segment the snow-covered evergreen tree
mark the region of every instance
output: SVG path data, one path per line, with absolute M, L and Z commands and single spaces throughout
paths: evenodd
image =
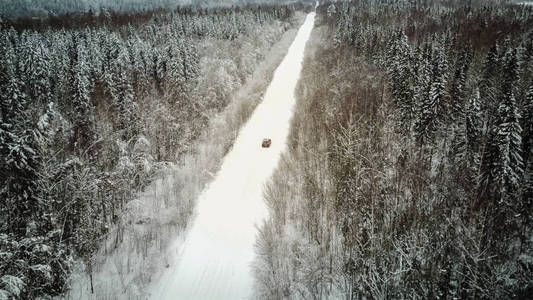
M 390 62 L 388 70 L 390 78 L 390 85 L 394 103 L 400 114 L 400 124 L 403 130 L 409 130 L 414 115 L 415 109 L 413 85 L 414 76 L 411 63 L 412 63 L 412 55 L 411 50 L 404 32 L 398 31 L 396 34 L 395 39 L 390 43 L 388 51 L 388 59 Z
M 415 132 L 418 141 L 422 144 L 433 141 L 434 135 L 439 128 L 448 116 L 449 111 L 446 97 L 447 97 L 446 89 L 447 81 L 447 69 L 448 67 L 445 52 L 441 43 L 433 52 L 433 56 L 431 62 L 431 80 L 428 93 L 422 98 L 419 109 L 417 122 L 415 125 Z
M 199 59 L 196 47 L 195 47 L 193 42 L 189 40 L 186 40 L 181 43 L 181 47 L 180 47 L 182 59 L 183 67 L 183 73 L 186 80 L 189 80 L 195 78 L 199 71 Z
M 14 46 L 8 44 L 3 61 L 8 80 L 0 96 L 0 173 L 3 187 L 0 191 L 3 200 L 1 211 L 3 216 L 9 216 L 2 226 L 2 232 L 8 230 L 23 236 L 38 204 L 38 199 L 36 193 L 37 178 L 36 169 L 36 157 L 34 147 L 34 137 L 32 133 L 27 112 L 28 101 L 27 96 L 23 90 L 23 85 L 20 79 L 20 73 L 17 67 L 17 63 Z
M 503 120 L 497 126 L 498 130 L 496 138 L 500 156 L 497 171 L 497 182 L 499 189 L 499 193 L 502 197 L 506 196 L 510 196 L 515 192 L 520 184 L 523 170 L 522 151 L 522 129 L 519 122 L 520 116 L 517 110 L 516 101 L 512 92 L 511 94 L 506 96 L 499 108 L 499 113 Z
M 524 221 L 526 225 L 531 225 L 532 221 L 533 211 L 533 159 L 528 159 L 524 172 L 523 181 L 521 188 L 521 202 L 519 202 L 519 213 L 521 213 Z M 532 153 L 528 153 L 531 155 L 533 155 Z
M 70 92 L 73 108 L 74 136 L 74 142 L 77 147 L 85 148 L 91 146 L 92 141 L 94 141 L 94 124 L 93 105 L 90 98 L 91 87 L 90 76 L 90 68 L 88 64 L 87 54 L 85 46 L 83 42 L 79 36 L 73 34 L 73 51 L 74 51 L 71 63 L 71 81 Z
M 532 123 L 533 117 L 533 84 L 531 84 L 526 95 L 525 102 L 523 106 L 523 110 L 522 114 L 521 125 L 523 129 L 522 141 L 523 143 L 523 158 L 525 163 L 532 159 L 531 154 L 533 150 L 533 121 Z
M 94 83 L 98 78 L 102 69 L 103 59 L 103 55 L 102 50 L 100 44 L 100 38 L 97 31 L 92 31 L 86 30 L 85 33 L 86 42 L 85 40 L 86 47 L 87 59 L 87 63 L 89 67 L 90 77 L 91 83 Z
M 522 129 L 520 123 L 520 118 L 514 94 L 515 85 L 518 79 L 518 61 L 516 49 L 509 48 L 504 56 L 504 67 L 502 87 L 502 95 L 501 102 L 498 108 L 498 114 L 489 137 L 486 151 L 483 158 L 482 175 L 482 181 L 483 189 L 490 194 L 492 199 L 499 201 L 510 201 L 517 190 L 521 180 L 523 171 L 522 146 Z
M 485 60 L 483 73 L 480 85 L 480 93 L 481 99 L 484 99 L 484 105 L 483 110 L 488 123 L 487 127 L 491 127 L 494 121 L 494 117 L 497 113 L 498 105 L 497 101 L 498 95 L 498 86 L 500 83 L 500 78 L 501 64 L 499 56 L 498 44 L 494 44 L 490 49 Z
M 42 39 L 35 35 L 30 35 L 25 40 L 21 50 L 22 50 L 21 56 L 26 58 L 21 63 L 21 67 L 28 97 L 32 102 L 42 104 L 48 103 L 51 97 L 51 89 L 50 74 L 51 70 L 49 49 L 44 44 Z
M 461 108 L 465 106 L 466 98 L 467 81 L 468 73 L 471 62 L 471 48 L 466 47 L 460 51 L 457 60 L 455 64 L 455 68 L 454 75 L 451 81 L 450 100 L 450 112 L 452 115 L 452 117 L 461 111 Z
M 118 129 L 123 131 L 122 136 L 125 140 L 128 140 L 139 134 L 138 111 L 137 104 L 135 103 L 133 86 L 132 86 L 130 73 L 130 65 L 127 51 L 124 49 L 119 55 L 117 62 L 117 66 L 116 73 L 114 77 L 113 90 L 112 94 L 114 107 L 117 113 Z
M 176 95 L 183 91 L 184 86 L 183 86 L 186 81 L 186 77 L 184 65 L 184 59 L 185 59 L 182 55 L 182 51 L 181 49 L 184 45 L 183 41 L 176 37 L 172 39 L 172 44 L 168 47 L 169 61 L 169 87 L 172 93 Z
M 459 115 L 454 117 L 458 120 L 458 123 L 455 150 L 459 165 L 463 168 L 467 168 L 463 171 L 473 174 L 477 174 L 477 169 L 480 163 L 479 152 L 482 129 L 482 119 L 480 103 L 480 94 L 477 88 L 469 98 L 463 110 L 459 112 Z

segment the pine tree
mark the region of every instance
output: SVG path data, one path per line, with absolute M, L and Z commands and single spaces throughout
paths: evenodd
M 470 98 L 467 105 L 466 109 L 465 122 L 466 133 L 468 141 L 468 146 L 469 150 L 473 153 L 478 153 L 479 149 L 479 144 L 481 136 L 482 121 L 480 99 L 480 93 L 478 89 L 476 89 L 473 94 Z
M 525 103 L 524 103 L 521 123 L 523 130 L 522 140 L 523 144 L 523 156 L 524 162 L 526 165 L 531 158 L 531 153 L 533 149 L 533 88 L 533 84 L 531 84 L 526 95 Z
M 22 88 L 22 84 L 20 80 L 20 73 L 17 67 L 17 60 L 14 47 L 8 44 L 5 54 L 4 62 L 8 80 L 7 85 L 0 96 L 1 103 L 0 112 L 0 173 L 1 183 L 0 196 L 3 200 L 1 210 L 2 215 L 8 217 L 9 222 L 0 225 L 1 231 L 11 232 L 19 236 L 25 236 L 28 224 L 32 221 L 39 202 L 36 191 L 38 177 L 36 173 L 37 158 L 34 149 L 34 138 L 27 114 L 27 97 Z
M 48 103 L 51 97 L 51 89 L 50 74 L 51 70 L 49 50 L 43 45 L 43 41 L 34 36 L 32 36 L 28 41 L 24 54 L 27 58 L 24 64 L 25 76 L 25 80 L 27 88 L 28 98 L 41 105 Z
M 49 37 L 50 41 L 49 42 L 54 46 L 50 48 L 50 55 L 51 65 L 54 66 L 50 74 L 50 89 L 52 94 L 57 102 L 59 108 L 67 110 L 71 107 L 70 94 L 71 65 L 70 48 L 71 50 L 70 36 L 65 33 L 67 32 L 59 32 Z
M 172 39 L 172 43 L 169 47 L 169 86 L 170 90 L 173 95 L 177 95 L 182 92 L 184 92 L 184 85 L 186 81 L 186 76 L 184 68 L 184 57 L 182 57 L 182 52 L 180 48 L 184 46 L 183 40 L 176 38 Z
M 154 59 L 155 75 L 156 85 L 161 94 L 165 89 L 165 85 L 168 77 L 168 73 L 169 67 L 168 68 L 169 61 L 168 52 L 168 48 L 166 49 L 159 49 L 153 54 L 157 56 Z
M 491 128 L 494 121 L 494 117 L 497 113 L 498 105 L 497 106 L 498 92 L 498 84 L 500 81 L 501 64 L 500 62 L 498 45 L 494 44 L 490 49 L 485 60 L 483 73 L 481 82 L 480 83 L 480 95 L 481 99 L 484 99 L 484 107 L 482 107 L 487 121 L 487 127 Z
M 197 50 L 192 40 L 186 40 L 181 43 L 182 45 L 180 48 L 181 52 L 183 67 L 183 73 L 186 81 L 195 78 L 199 71 L 199 59 L 198 55 Z
M 496 140 L 499 148 L 500 160 L 497 172 L 497 184 L 499 188 L 499 196 L 504 197 L 511 196 L 517 189 L 521 181 L 523 169 L 522 152 L 522 142 L 521 138 L 522 130 L 519 121 L 520 116 L 517 110 L 514 94 L 506 95 L 499 109 L 499 114 L 503 117 L 501 122 L 497 125 L 498 130 Z
M 152 79 L 155 83 L 156 88 L 161 94 L 162 92 L 163 84 L 163 80 L 166 75 L 166 62 L 164 62 L 161 54 L 159 49 L 153 46 L 150 50 L 150 74 Z
M 417 115 L 420 111 L 421 104 L 425 101 L 424 98 L 428 97 L 431 84 L 431 63 L 430 63 L 432 52 L 431 45 L 426 41 L 422 47 L 418 47 L 417 54 L 414 59 L 416 72 L 415 77 L 416 77 L 414 91 L 414 99 L 415 105 L 414 109 Z
M 139 55 L 139 49 L 137 49 L 137 44 L 139 41 L 138 37 L 132 33 L 132 37 L 125 44 L 125 50 L 123 50 L 127 52 L 127 62 L 128 62 L 131 75 L 131 80 L 132 86 L 135 89 L 134 94 L 137 98 L 138 97 L 142 89 L 141 87 L 143 79 L 142 73 L 143 73 L 142 67 L 143 68 Z
M 89 77 L 89 67 L 87 64 L 87 56 L 85 47 L 76 36 L 73 36 L 74 44 L 71 72 L 71 79 L 70 94 L 73 107 L 74 137 L 74 143 L 78 149 L 85 149 L 90 146 L 94 138 L 94 131 L 93 124 L 94 120 L 93 110 L 93 106 L 90 99 L 90 93 L 91 85 Z
M 515 48 L 508 48 L 503 58 L 503 75 L 501 88 L 501 92 L 504 97 L 508 97 L 511 93 L 515 94 L 515 87 L 519 79 L 519 65 L 518 50 Z
M 533 31 L 530 31 L 522 46 L 524 50 L 523 55 L 523 59 L 525 64 L 527 65 L 532 62 L 533 58 Z
M 451 115 L 452 117 L 461 111 L 461 108 L 464 107 L 466 99 L 466 87 L 468 72 L 470 65 L 472 48 L 468 47 L 461 50 L 455 66 L 454 76 L 451 83 L 450 99 L 451 103 L 450 102 Z
M 139 130 L 137 106 L 134 99 L 134 92 L 131 80 L 128 56 L 126 49 L 124 49 L 119 55 L 117 62 L 117 69 L 115 72 L 112 97 L 116 113 L 117 111 L 118 129 L 123 131 L 122 137 L 127 141 L 138 134 Z
M 100 74 L 102 67 L 103 62 L 102 61 L 102 50 L 99 44 L 99 37 L 96 31 L 89 31 L 87 28 L 85 32 L 86 40 L 86 46 L 87 62 L 89 66 L 90 78 L 91 82 L 95 82 Z
M 523 217 L 524 223 L 530 226 L 533 221 L 532 214 L 533 216 L 533 161 L 531 158 L 527 163 L 524 173 L 523 179 L 522 194 L 522 198 L 520 204 L 519 211 Z M 533 153 L 528 153 L 531 155 Z
M 122 46 L 120 38 L 114 33 L 103 31 L 99 39 L 100 41 L 102 52 L 102 64 L 101 79 L 103 82 L 107 93 L 112 94 L 113 77 L 116 69 L 116 65 L 118 57 L 120 53 Z
M 518 188 L 522 178 L 523 169 L 522 150 L 522 129 L 520 123 L 520 115 L 518 111 L 514 94 L 515 85 L 518 79 L 518 62 L 516 49 L 509 49 L 504 58 L 504 67 L 502 89 L 502 97 L 497 116 L 491 130 L 485 154 L 483 159 L 482 172 L 482 189 L 489 198 L 495 201 L 508 203 L 511 200 Z
M 415 77 L 411 68 L 412 54 L 407 39 L 407 37 L 403 32 L 399 31 L 396 36 L 389 46 L 388 61 L 389 59 L 389 71 L 390 85 L 393 98 L 393 102 L 400 115 L 400 120 L 399 120 L 402 130 L 409 130 L 413 117 L 415 108 L 413 102 L 414 96 L 413 83 Z
M 447 67 L 447 62 L 442 44 L 434 51 L 431 63 L 431 82 L 429 88 L 429 93 L 423 95 L 420 105 L 418 119 L 415 128 L 416 137 L 419 143 L 424 144 L 428 142 L 432 142 L 435 134 L 439 127 L 444 122 L 449 110 L 446 103 Z
M 482 124 L 480 104 L 480 97 L 479 90 L 476 89 L 473 95 L 469 99 L 464 109 L 460 113 L 458 128 L 456 139 L 455 153 L 461 167 L 466 167 L 466 171 L 472 174 L 477 173 L 477 169 L 479 162 L 479 144 L 481 140 L 481 130 Z

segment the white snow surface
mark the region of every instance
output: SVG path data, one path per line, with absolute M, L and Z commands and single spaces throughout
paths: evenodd
M 170 247 L 176 251 L 173 260 L 161 278 L 150 287 L 151 299 L 247 299 L 252 296 L 253 278 L 251 271 L 251 263 L 254 257 L 254 245 L 258 227 L 269 214 L 263 199 L 263 186 L 268 181 L 277 165 L 281 154 L 285 149 L 294 105 L 296 101 L 294 93 L 301 69 L 304 55 L 304 48 L 314 26 L 315 12 L 308 14 L 286 56 L 276 70 L 262 102 L 257 107 L 249 120 L 242 128 L 231 150 L 226 156 L 221 167 L 214 180 L 199 197 L 195 220 L 184 243 L 177 241 L 182 246 Z M 271 148 L 261 148 L 262 138 L 270 138 L 272 142 Z

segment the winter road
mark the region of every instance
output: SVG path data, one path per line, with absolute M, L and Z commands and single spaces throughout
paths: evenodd
M 286 56 L 276 70 L 262 102 L 258 106 L 247 123 L 242 128 L 231 150 L 227 155 L 216 177 L 199 198 L 196 218 L 180 251 L 159 281 L 151 289 L 151 298 L 156 299 L 247 299 L 251 297 L 253 281 L 250 265 L 254 256 L 254 244 L 258 226 L 267 215 L 267 210 L 263 200 L 262 191 L 264 184 L 271 176 L 278 163 L 280 155 L 285 149 L 295 102 L 294 91 L 300 75 L 305 46 L 314 25 L 315 12 L 308 14 Z M 273 139 L 270 148 L 261 148 L 261 141 L 265 137 Z

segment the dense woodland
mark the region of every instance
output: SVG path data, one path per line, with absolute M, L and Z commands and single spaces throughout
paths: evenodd
M 91 257 L 108 237 L 107 232 L 121 220 L 121 209 L 169 163 L 178 160 L 200 134 L 210 118 L 227 106 L 228 96 L 251 73 L 263 54 L 259 49 L 268 48 L 271 39 L 258 40 L 264 25 L 274 24 L 281 33 L 296 9 L 291 6 L 264 6 L 252 8 L 215 9 L 179 9 L 174 11 L 133 14 L 114 13 L 100 18 L 90 15 L 58 17 L 39 21 L 39 26 L 27 20 L 3 20 L 0 27 L 0 299 L 47 297 L 62 294 L 68 287 L 67 281 L 74 260 L 83 260 L 91 273 Z M 214 41 L 234 41 L 247 41 L 230 53 L 218 53 Z M 79 27 L 78 18 L 95 21 Z M 114 244 L 120 243 L 120 235 L 116 234 Z M 200 57 L 205 51 L 213 54 Z
M 257 244 L 258 259 L 255 264 L 258 297 L 265 299 L 318 299 L 330 297 L 339 299 L 386 298 L 456 299 L 461 298 L 490 299 L 529 298 L 533 292 L 533 8 L 491 1 L 393 1 L 363 0 L 322 4 L 318 9 L 317 23 L 310 42 L 298 91 L 299 99 L 288 150 L 265 193 L 272 218 L 262 226 Z
M 86 13 L 90 12 L 96 14 L 105 14 L 117 12 L 127 13 L 136 12 L 146 12 L 163 9 L 175 9 L 179 6 L 189 5 L 192 7 L 228 7 L 236 5 L 253 5 L 278 4 L 292 2 L 296 1 L 276 0 L 218 0 L 214 1 L 206 0 L 0 0 L 0 18 L 27 17 L 38 17 L 59 16 L 67 14 Z

